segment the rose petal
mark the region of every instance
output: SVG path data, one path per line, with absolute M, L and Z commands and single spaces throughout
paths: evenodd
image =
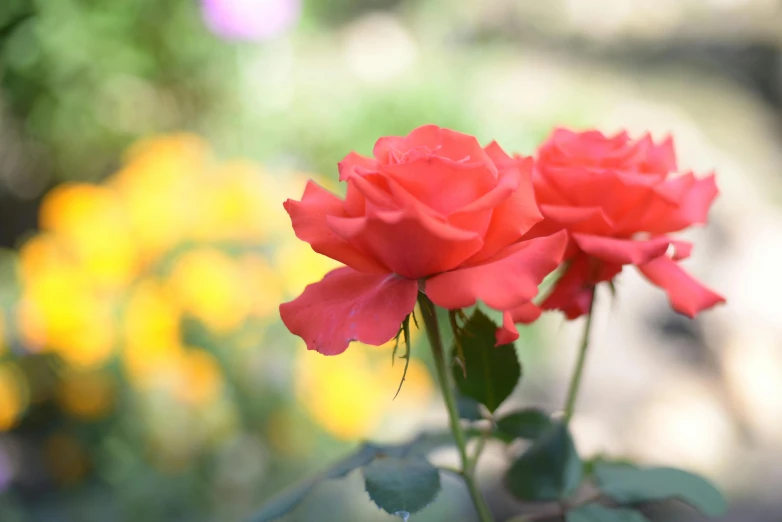
M 518 331 L 515 325 L 519 323 L 529 324 L 537 320 L 542 313 L 542 309 L 530 301 L 509 311 L 503 312 L 503 325 L 495 331 L 496 345 L 506 344 L 515 341 L 519 336 Z
M 530 300 L 537 294 L 538 286 L 546 276 L 559 265 L 567 243 L 567 235 L 564 230 L 553 235 L 514 244 L 502 251 L 496 256 L 479 265 L 455 270 L 437 275 L 426 281 L 426 293 L 435 304 L 450 309 L 458 309 L 474 305 L 479 299 L 488 306 L 497 310 L 507 310 L 517 307 Z
M 347 184 L 349 188 L 360 194 L 370 203 L 376 207 L 387 209 L 396 209 L 400 206 L 394 199 L 390 192 L 387 178 L 379 174 L 367 174 L 362 176 L 352 175 L 347 180 Z
M 425 213 L 430 215 L 435 219 L 439 221 L 445 221 L 455 228 L 474 233 L 480 236 L 484 236 L 492 217 L 492 209 L 477 210 L 473 212 L 466 213 L 461 211 L 447 216 L 430 207 L 418 199 L 399 183 L 389 177 L 386 181 L 398 208 L 407 208 L 416 207 L 420 213 Z
M 635 222 L 634 226 L 636 230 L 642 230 L 655 234 L 662 234 L 678 231 L 695 224 L 706 224 L 708 212 L 714 200 L 718 194 L 715 179 L 713 175 L 697 180 L 691 173 L 671 180 L 665 184 L 677 183 L 677 189 L 682 191 L 677 195 L 678 201 L 675 205 L 667 200 L 660 199 L 652 202 L 647 206 L 642 218 Z
M 669 174 L 678 170 L 675 151 L 672 136 L 667 136 L 663 142 L 658 145 L 654 143 L 650 135 L 647 133 L 639 140 L 638 155 L 639 161 L 638 168 L 641 173 L 656 175 L 660 178 L 664 178 Z
M 393 272 L 409 279 L 418 279 L 456 268 L 480 249 L 483 244 L 482 238 L 477 233 L 458 229 L 430 214 L 419 204 L 396 211 L 379 211 L 362 218 L 352 218 L 328 217 L 328 225 L 337 235 L 379 260 Z
M 655 258 L 663 255 L 666 251 L 671 242 L 669 238 L 663 236 L 644 241 L 621 239 L 577 233 L 571 234 L 573 240 L 582 251 L 603 261 L 614 264 L 644 264 Z
M 551 292 L 540 306 L 545 310 L 557 309 L 563 311 L 568 319 L 574 319 L 587 313 L 591 307 L 594 286 L 599 282 L 612 280 L 622 269 L 622 265 L 603 263 L 597 259 L 582 253 L 569 260 L 567 270 L 557 282 Z
M 674 310 L 693 319 L 698 312 L 725 302 L 724 298 L 701 284 L 687 273 L 674 261 L 666 256 L 662 256 L 646 264 L 639 266 L 640 270 L 648 280 L 665 291 Z
M 426 125 L 415 129 L 403 139 L 403 148 L 408 149 L 422 146 L 438 156 L 459 162 L 470 162 L 482 164 L 491 164 L 489 158 L 475 137 L 467 134 L 433 125 Z
M 509 171 L 502 171 L 499 185 L 502 185 L 511 172 L 516 172 L 519 177 L 516 189 L 495 208 L 484 237 L 484 245 L 480 252 L 468 261 L 469 264 L 477 264 L 495 255 L 505 247 L 517 241 L 537 223 L 541 221 L 542 217 L 536 203 L 533 189 L 530 181 L 532 164 L 531 159 L 526 158 L 518 162 L 518 168 L 513 168 Z
M 609 219 L 613 222 L 648 199 L 648 195 L 652 190 L 649 183 L 643 181 L 644 176 L 622 176 L 611 170 L 599 170 L 571 165 L 545 168 L 539 167 L 546 181 L 557 193 L 567 195 L 568 204 L 581 207 L 601 207 Z M 538 203 L 550 203 L 542 200 Z M 615 197 L 618 193 L 622 197 Z
M 493 141 L 483 149 L 485 152 L 499 170 L 515 167 L 519 159 L 509 156 L 496 141 Z
M 539 205 L 544 204 L 568 206 L 572 204 L 568 197 L 568 193 L 561 193 L 557 187 L 548 182 L 536 165 L 533 169 L 533 174 L 532 178 L 536 200 Z
M 674 248 L 673 253 L 671 257 L 675 261 L 681 260 L 689 257 L 693 246 L 694 245 L 690 242 L 679 240 L 671 240 L 671 244 Z
M 367 172 L 376 171 L 378 167 L 378 163 L 376 159 L 363 156 L 351 151 L 341 162 L 338 163 L 339 179 L 340 181 L 344 181 L 355 175 L 362 175 Z
M 310 349 L 325 355 L 336 355 L 342 353 L 353 340 L 372 345 L 380 345 L 395 337 L 404 318 L 414 309 L 418 291 L 418 282 L 387 274 L 368 274 L 357 272 L 346 266 L 329 272 L 320 282 L 309 285 L 299 297 L 290 302 L 280 305 L 280 314 L 283 322 L 292 333 L 301 337 Z
M 706 224 L 708 213 L 712 204 L 718 193 L 715 177 L 713 174 L 705 178 L 697 180 L 683 199 L 680 204 L 680 212 L 682 219 L 690 224 Z
M 555 223 L 560 227 L 568 229 L 571 232 L 579 232 L 595 234 L 608 234 L 612 232 L 614 228 L 614 224 L 603 211 L 600 207 L 579 207 L 541 204 L 540 207 L 541 212 L 546 219 Z
M 472 162 L 459 163 L 443 157 L 429 154 L 421 156 L 414 161 L 385 166 L 383 171 L 399 183 L 419 200 L 444 215 L 449 215 L 476 201 L 495 187 L 497 183 L 497 174 L 491 170 L 495 168 L 491 162 L 483 163 Z
M 390 271 L 380 263 L 335 234 L 327 224 L 326 220 L 328 216 L 345 216 L 342 201 L 337 197 L 310 180 L 307 184 L 301 201 L 288 200 L 283 204 L 291 219 L 295 234 L 298 238 L 310 244 L 313 250 L 321 254 L 341 262 L 361 272 L 376 273 L 386 273 Z
M 510 311 L 505 311 L 503 314 L 503 323 L 495 332 L 495 345 L 497 346 L 511 343 L 518 339 L 519 334 L 512 317 Z

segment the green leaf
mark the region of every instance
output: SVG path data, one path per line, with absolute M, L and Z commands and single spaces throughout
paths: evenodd
M 583 475 L 583 464 L 579 457 L 567 427 L 564 423 L 555 423 L 551 428 L 540 436 L 512 465 L 506 474 L 506 484 L 510 492 L 522 500 L 554 501 L 567 499 L 580 485 Z
M 533 440 L 541 436 L 544 432 L 552 427 L 552 421 L 549 415 L 540 410 L 531 408 L 512 412 L 497 420 L 497 429 L 495 433 L 496 437 L 508 442 L 518 438 Z
M 728 508 L 723 496 L 713 485 L 703 478 L 679 469 L 658 467 L 659 468 L 639 468 L 624 464 L 614 464 L 602 462 L 594 464 L 594 474 L 601 490 L 619 503 L 630 504 L 676 498 L 690 505 L 705 515 L 715 517 L 723 515 Z
M 630 509 L 619 509 L 609 508 L 595 504 L 589 504 L 570 511 L 566 515 L 566 522 L 648 522 L 648 519 L 638 512 Z
M 497 327 L 485 314 L 478 310 L 469 319 L 461 330 L 459 340 L 465 360 L 466 379 L 460 367 L 454 367 L 453 372 L 456 385 L 461 394 L 471 397 L 484 405 L 492 412 L 511 394 L 521 375 L 521 369 L 513 343 L 495 347 L 495 332 Z M 454 355 L 456 350 L 454 345 Z
M 372 462 L 379 453 L 382 448 L 367 443 L 356 452 L 336 463 L 330 468 L 321 474 L 311 478 L 284 491 L 276 496 L 266 504 L 252 517 L 251 522 L 271 522 L 282 517 L 298 505 L 301 500 L 311 491 L 313 487 L 323 480 L 343 477 L 353 470 Z
M 363 468 L 366 490 L 373 502 L 389 514 L 411 514 L 421 510 L 433 501 L 440 490 L 440 478 L 438 470 L 424 459 L 385 458 L 374 461 Z

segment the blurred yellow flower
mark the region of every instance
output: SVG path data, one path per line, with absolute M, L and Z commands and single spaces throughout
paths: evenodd
M 129 298 L 124 314 L 124 349 L 122 353 L 123 362 L 132 383 L 137 386 L 145 387 L 165 379 L 166 375 L 175 370 L 183 352 L 180 327 L 181 312 L 175 301 L 162 283 L 152 279 L 147 279 L 140 282 L 133 290 Z
M 273 189 L 274 179 L 257 165 L 247 161 L 232 161 L 221 165 L 206 174 L 200 182 L 206 195 L 203 206 L 200 211 L 198 224 L 194 231 L 194 237 L 199 240 L 209 241 L 220 240 L 238 240 L 256 243 L 268 240 L 272 231 L 280 231 L 287 225 L 285 213 L 280 200 L 275 199 Z
M 270 315 L 277 315 L 278 307 L 283 298 L 283 287 L 280 278 L 265 257 L 259 254 L 244 254 L 239 260 L 241 270 L 244 282 L 244 289 L 251 301 L 251 307 L 252 313 L 259 317 L 266 317 Z
M 101 287 L 116 289 L 127 285 L 135 275 L 138 267 L 137 252 L 130 234 L 130 227 L 119 198 L 113 190 L 100 186 L 80 183 L 76 184 L 71 183 L 59 186 L 47 194 L 41 205 L 39 220 L 41 229 L 55 234 L 65 244 L 77 263 L 90 275 L 91 283 Z
M 66 364 L 54 397 L 65 411 L 79 418 L 95 419 L 111 411 L 119 390 L 109 373 L 101 371 L 117 350 L 124 372 L 141 396 L 163 396 L 167 401 L 194 407 L 185 409 L 202 421 L 210 414 L 231 418 L 230 395 L 224 392 L 224 377 L 215 356 L 201 348 L 186 348 L 181 325 L 183 317 L 193 316 L 237 349 L 241 336 L 254 335 L 245 345 L 256 346 L 266 322 L 257 319 L 277 318 L 279 303 L 340 264 L 311 251 L 307 245 L 294 239 L 281 202 L 294 184 L 304 184 L 309 175 L 276 176 L 248 161 L 217 162 L 207 142 L 192 134 L 177 134 L 148 138 L 131 147 L 123 161 L 123 166 L 102 184 L 68 183 L 53 189 L 42 201 L 39 223 L 42 231 L 28 240 L 19 251 L 20 298 L 14 309 L 20 339 L 30 350 L 57 354 Z M 319 399 L 318 393 L 302 392 L 317 412 L 341 409 L 340 400 L 354 399 L 359 416 L 348 412 L 330 416 L 330 429 L 347 438 L 373 430 L 382 418 L 371 397 L 392 397 L 398 379 L 376 365 L 375 355 L 357 356 L 353 367 L 333 368 L 344 382 Z M 26 406 L 25 395 L 7 378 L 0 382 L 0 426 L 10 426 Z M 385 366 L 390 359 L 390 347 L 382 347 L 377 355 Z M 429 381 L 421 376 L 422 388 L 409 387 L 420 399 Z M 357 372 L 361 387 L 347 384 L 352 371 Z M 314 387 L 326 377 L 308 376 Z M 56 439 L 52 447 L 70 444 Z M 419 371 L 411 364 L 411 376 Z
M 57 390 L 57 400 L 65 411 L 77 417 L 90 420 L 102 417 L 112 410 L 114 405 L 116 388 L 113 378 L 108 374 L 102 371 L 76 372 L 69 371 L 62 377 Z
M 328 272 L 343 265 L 338 262 L 315 252 L 306 243 L 292 239 L 275 251 L 275 268 L 280 273 L 286 294 L 291 297 L 299 295 L 307 285 L 317 282 Z
M 209 167 L 211 160 L 208 145 L 197 136 L 182 134 L 152 138 L 141 142 L 131 149 L 126 158 L 127 164 L 107 183 L 116 189 L 127 213 L 135 244 L 143 261 L 147 263 L 152 262 L 169 249 L 187 238 L 202 209 L 203 189 L 198 178 L 204 169 Z
M 184 311 L 199 319 L 215 331 L 223 333 L 239 327 L 249 314 L 252 304 L 250 292 L 239 265 L 228 255 L 214 248 L 201 248 L 188 251 L 178 257 L 171 273 L 170 280 L 173 294 Z
M 295 379 L 297 396 L 311 417 L 333 435 L 343 439 L 356 439 L 369 437 L 380 425 L 384 417 L 396 411 L 402 410 L 407 411 L 426 407 L 432 392 L 431 379 L 425 366 L 417 359 L 411 359 L 404 386 L 398 397 L 393 399 L 401 379 L 403 365 L 398 362 L 392 369 L 389 351 L 388 358 L 368 350 L 360 343 L 353 343 L 340 357 L 328 357 L 302 350 L 297 361 Z
M 25 378 L 17 366 L 12 363 L 2 363 L 0 366 L 0 431 L 5 431 L 15 426 L 18 419 L 21 414 L 27 407 L 28 396 Z
M 114 320 L 110 302 L 91 289 L 89 275 L 67 262 L 52 238 L 42 234 L 32 239 L 21 248 L 20 261 L 23 284 L 22 296 L 18 307 L 20 334 L 27 345 L 42 350 L 54 351 L 70 364 L 85 367 L 101 365 L 112 355 L 114 339 Z

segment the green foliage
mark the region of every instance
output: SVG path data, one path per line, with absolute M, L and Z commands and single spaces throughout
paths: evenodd
M 640 513 L 636 511 L 628 509 L 618 509 L 610 508 L 594 504 L 589 504 L 570 511 L 566 515 L 566 522 L 648 522 L 646 518 Z
M 440 490 L 440 480 L 439 471 L 424 459 L 398 458 L 383 458 L 375 460 L 363 468 L 366 490 L 373 502 L 390 514 L 411 514 L 421 510 L 433 501 Z
M 506 484 L 510 492 L 522 500 L 553 501 L 566 499 L 576 491 L 582 481 L 583 473 L 583 464 L 579 457 L 566 424 L 556 423 L 536 440 L 512 465 L 506 474 Z
M 454 366 L 453 371 L 455 382 L 460 393 L 476 400 L 487 407 L 492 412 L 511 394 L 521 376 L 521 369 L 513 343 L 495 347 L 495 332 L 497 327 L 481 310 L 476 310 L 459 332 L 456 340 L 459 344 L 465 360 L 466 377 L 459 366 Z M 458 352 L 455 344 L 453 351 L 455 357 Z
M 329 469 L 317 476 L 311 478 L 281 493 L 254 515 L 251 522 L 269 522 L 279 519 L 295 507 L 311 490 L 316 484 L 323 480 L 343 477 L 355 469 L 370 463 L 379 454 L 380 448 L 374 445 L 366 444 L 356 452 L 336 463 Z
M 717 489 L 705 479 L 682 470 L 671 468 L 640 468 L 624 464 L 615 464 L 599 462 L 594 465 L 593 472 L 601 491 L 621 504 L 631 504 L 676 498 L 690 505 L 705 515 L 714 517 L 723 515 L 727 508 L 726 501 Z
M 517 438 L 533 440 L 538 438 L 549 429 L 553 426 L 550 416 L 543 411 L 538 409 L 529 408 L 512 412 L 505 415 L 496 421 L 497 429 L 495 433 L 496 437 L 509 442 Z
M 89 0 L 73 0 L 58 2 L 35 2 L 32 16 L 17 27 L 4 42 L 0 64 L 0 86 L 13 114 L 23 121 L 27 135 L 47 148 L 52 157 L 51 168 L 62 177 L 97 179 L 116 161 L 122 149 L 138 136 L 167 130 L 206 127 L 205 120 L 220 107 L 228 106 L 228 94 L 239 76 L 234 64 L 236 51 L 209 33 L 201 19 L 197 1 L 116 0 L 102 3 Z
M 383 508 L 391 493 L 391 485 L 387 485 L 376 475 L 384 473 L 387 468 L 397 467 L 396 476 L 401 478 L 406 473 L 413 475 L 413 480 L 423 481 L 422 487 L 432 489 L 432 480 L 430 468 L 437 470 L 427 463 L 424 457 L 427 453 L 444 446 L 451 446 L 455 443 L 451 432 L 426 432 L 405 443 L 394 445 L 380 445 L 367 443 L 345 458 L 332 464 L 327 470 L 296 485 L 278 494 L 270 500 L 252 517 L 251 522 L 270 522 L 280 518 L 295 508 L 318 483 L 325 480 L 341 478 L 356 469 L 364 467 L 365 477 L 368 467 L 371 486 L 367 484 L 367 490 L 378 505 Z M 405 462 L 425 463 L 427 465 L 413 470 L 405 470 Z M 408 502 L 414 501 L 420 497 L 410 496 L 405 490 L 397 494 Z M 480 432 L 476 430 L 466 430 L 465 435 L 469 438 L 480 436 Z M 437 488 L 425 505 L 431 502 L 439 489 L 439 473 L 437 479 Z M 369 466 L 375 462 L 387 462 L 376 466 Z M 379 500 L 375 499 L 374 494 L 379 494 Z

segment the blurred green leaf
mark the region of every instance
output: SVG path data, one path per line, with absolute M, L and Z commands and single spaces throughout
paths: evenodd
M 251 518 L 251 522 L 269 522 L 279 519 L 290 511 L 321 481 L 343 477 L 355 469 L 370 464 L 374 459 L 407 460 L 414 460 L 418 462 L 425 462 L 424 455 L 440 447 L 454 444 L 453 434 L 449 431 L 437 431 L 435 432 L 423 432 L 413 439 L 402 444 L 386 445 L 366 444 L 360 447 L 356 452 L 337 462 L 325 471 L 285 490 L 277 495 L 269 501 Z M 469 429 L 464 432 L 468 439 L 482 435 L 479 430 Z
M 513 343 L 495 347 L 495 332 L 497 327 L 481 310 L 476 310 L 459 332 L 459 340 L 465 360 L 466 379 L 460 367 L 454 365 L 453 372 L 456 385 L 462 394 L 473 398 L 486 406 L 492 413 L 511 394 L 521 376 L 521 369 Z M 455 345 L 452 353 L 457 354 Z
M 366 490 L 373 502 L 390 514 L 397 514 L 401 516 L 419 511 L 432 502 L 440 491 L 440 480 L 439 471 L 424 459 L 411 459 L 383 458 L 374 461 L 363 468 Z
M 583 506 L 571 511 L 566 514 L 566 522 L 649 522 L 641 513 L 628 509 L 618 509 L 610 508 L 594 504 Z
M 544 432 L 552 427 L 552 421 L 549 415 L 541 410 L 531 408 L 512 412 L 497 420 L 497 429 L 495 433 L 496 437 L 509 442 L 514 439 L 518 438 L 534 440 L 541 436 Z
M 318 483 L 324 480 L 344 477 L 353 470 L 370 463 L 380 452 L 382 448 L 367 443 L 356 452 L 336 463 L 330 468 L 321 474 L 310 478 L 305 481 L 290 488 L 279 494 L 264 506 L 251 518 L 251 522 L 269 522 L 279 519 L 295 507 L 311 490 Z
M 523 500 L 553 501 L 566 499 L 579 487 L 583 476 L 583 464 L 579 457 L 567 427 L 564 423 L 556 423 L 536 440 L 512 465 L 506 474 L 506 484 L 511 493 Z
M 723 515 L 728 507 L 723 496 L 713 485 L 703 478 L 679 469 L 669 468 L 639 468 L 624 464 L 615 464 L 602 462 L 594 464 L 594 475 L 601 490 L 619 503 L 630 504 L 676 498 L 690 505 L 705 515 L 714 517 Z

